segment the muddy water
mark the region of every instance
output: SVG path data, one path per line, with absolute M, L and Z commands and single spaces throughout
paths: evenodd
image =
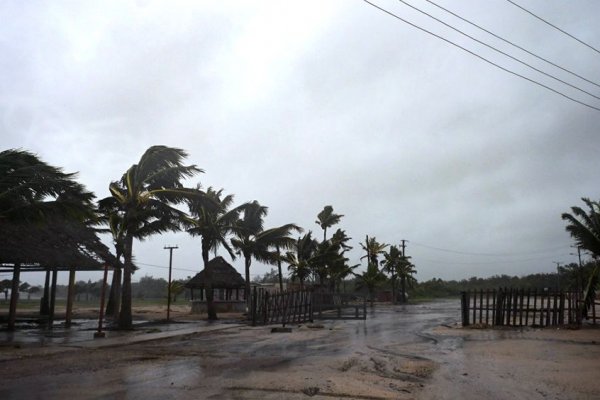
M 446 329 L 440 332 L 440 326 L 455 326 L 459 320 L 459 301 L 453 300 L 405 306 L 380 306 L 370 310 L 366 321 L 322 321 L 312 325 L 294 326 L 291 333 L 270 333 L 270 327 L 242 327 L 204 334 L 192 334 L 171 339 L 122 347 L 93 350 L 80 349 L 66 353 L 0 363 L 0 399 L 56 399 L 60 398 L 185 399 L 305 399 L 310 396 L 323 399 L 338 398 L 371 399 L 448 398 L 519 398 L 519 394 L 550 393 L 546 387 L 524 387 L 521 392 L 497 392 L 510 379 L 511 365 L 505 371 L 474 359 L 464 348 L 469 344 L 481 345 L 485 355 L 487 343 L 516 341 L 531 338 L 531 332 L 482 330 L 466 334 L 462 329 Z M 473 390 L 473 385 L 488 385 L 490 389 Z

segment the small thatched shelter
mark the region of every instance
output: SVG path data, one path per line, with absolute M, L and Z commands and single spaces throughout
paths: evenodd
M 217 307 L 217 311 L 223 312 L 232 311 L 245 311 L 245 292 L 244 294 L 245 281 L 241 274 L 236 271 L 234 267 L 225 261 L 222 257 L 218 256 L 209 261 L 208 267 L 212 269 L 212 284 L 214 292 L 214 300 Z M 205 270 L 203 270 L 186 283 L 185 287 L 190 289 L 192 308 L 192 313 L 202 313 L 206 311 L 205 282 Z

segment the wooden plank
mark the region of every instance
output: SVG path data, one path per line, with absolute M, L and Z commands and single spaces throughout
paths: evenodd
M 469 298 L 468 293 L 467 291 L 463 291 L 462 293 L 461 291 L 461 312 L 462 326 L 465 327 L 470 325 L 469 320 Z
M 534 289 L 533 300 L 534 303 L 533 306 L 532 325 L 535 325 L 535 320 L 537 308 L 537 300 L 538 296 L 537 289 Z
M 489 325 L 489 305 L 490 289 L 486 290 L 486 301 L 485 305 L 486 309 L 485 321 L 486 325 Z
M 473 324 L 476 324 L 477 322 L 476 318 L 477 314 L 476 315 L 477 309 L 476 305 L 477 297 L 477 293 L 475 289 L 473 291 L 473 311 L 472 318 Z
M 523 314 L 525 311 L 523 307 L 524 305 L 524 289 L 520 289 L 520 293 L 519 294 L 520 298 L 519 305 L 519 326 L 523 326 Z
M 483 310 L 483 291 L 484 290 L 480 289 L 479 298 L 479 323 L 482 324 L 483 322 L 483 314 L 482 316 Z
M 493 289 L 492 294 L 492 324 L 495 325 L 496 323 L 495 316 L 496 318 L 496 310 L 497 294 L 496 289 Z
M 527 294 L 525 314 L 525 326 L 528 326 L 529 317 L 530 301 L 531 293 L 531 289 L 529 288 L 528 287 Z

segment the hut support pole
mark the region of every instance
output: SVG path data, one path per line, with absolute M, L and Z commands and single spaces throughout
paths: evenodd
M 9 312 L 8 328 L 9 332 L 15 329 L 16 313 L 18 297 L 19 293 L 20 271 L 20 264 L 16 263 L 14 266 L 11 293 Z
M 73 303 L 75 292 L 75 269 L 71 268 L 69 272 L 69 279 L 67 299 L 66 309 L 66 313 L 65 326 L 70 327 L 72 323 L 72 319 Z
M 99 312 L 99 317 L 98 330 L 94 334 L 94 338 L 101 338 L 105 337 L 105 333 L 102 331 L 102 327 L 104 314 L 104 309 L 105 295 L 107 284 L 108 268 L 108 264 L 106 264 L 104 270 L 103 283 L 102 287 Z
M 52 326 L 54 321 L 55 307 L 56 296 L 57 276 L 58 272 L 56 268 L 52 270 L 52 280 L 50 294 L 50 301 L 49 316 L 48 320 L 49 328 L 52 329 Z
M 49 315 L 49 298 L 50 276 L 50 270 L 48 267 L 46 270 L 45 276 L 45 280 L 43 296 L 40 303 L 40 315 Z

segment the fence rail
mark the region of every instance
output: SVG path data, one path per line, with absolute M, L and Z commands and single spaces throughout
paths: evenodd
M 366 319 L 366 299 L 360 300 L 352 296 L 317 290 L 286 291 L 279 293 L 270 293 L 262 289 L 255 288 L 252 292 L 249 317 L 253 325 L 284 324 L 294 324 L 306 322 L 311 322 L 316 319 Z
M 313 311 L 312 292 L 308 290 L 288 291 L 272 294 L 262 289 L 258 289 L 254 288 L 251 299 L 251 311 L 249 315 L 252 321 L 252 325 L 258 325 L 301 323 L 313 320 Z
M 498 326 L 555 326 L 577 324 L 581 324 L 583 313 L 581 306 L 582 302 L 582 294 L 578 292 L 554 292 L 523 289 L 504 288 L 497 290 L 476 290 L 461 292 L 461 314 L 463 326 L 475 324 Z M 593 303 L 591 309 L 593 321 L 595 324 L 595 306 Z

